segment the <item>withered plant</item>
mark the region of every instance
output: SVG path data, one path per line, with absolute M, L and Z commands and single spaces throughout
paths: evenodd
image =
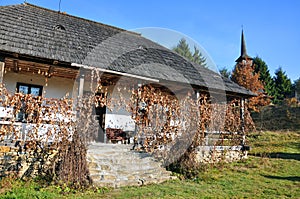
M 6 114 L 12 117 L 3 118 L 0 130 L 0 137 L 3 143 L 11 142 L 18 143 L 19 153 L 24 154 L 29 165 L 22 177 L 29 176 L 38 168 L 37 176 L 41 176 L 58 183 L 64 183 L 76 187 L 88 186 L 90 182 L 86 157 L 88 145 L 97 135 L 99 124 L 93 115 L 93 108 L 100 106 L 116 111 L 122 108 L 127 110 L 136 125 L 135 140 L 140 140 L 141 146 L 135 148 L 152 154 L 163 162 L 165 166 L 175 165 L 189 169 L 198 168 L 196 158 L 196 150 L 198 146 L 213 145 L 221 145 L 232 146 L 239 145 L 245 133 L 241 131 L 240 108 L 239 100 L 218 103 L 213 101 L 209 93 L 203 93 L 197 98 L 192 92 L 176 95 L 165 87 L 145 82 L 138 86 L 136 81 L 124 78 L 112 83 L 104 78 L 99 71 L 91 70 L 85 76 L 90 84 L 90 91 L 86 94 L 75 99 L 70 99 L 66 97 L 62 99 L 48 99 L 41 96 L 37 97 L 20 93 L 11 94 L 0 84 L 0 107 L 5 107 Z M 245 131 L 253 130 L 254 126 L 246 107 L 245 112 Z M 17 124 L 21 122 L 27 126 L 25 131 Z M 216 132 L 217 139 L 209 139 L 216 137 L 210 132 Z

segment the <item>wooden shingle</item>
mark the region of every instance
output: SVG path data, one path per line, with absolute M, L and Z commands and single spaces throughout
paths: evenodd
M 186 83 L 203 88 L 213 89 L 243 96 L 254 96 L 252 92 L 244 88 L 208 69 L 190 62 L 172 51 L 133 32 L 126 31 L 122 29 L 100 23 L 39 7 L 26 3 L 21 5 L 4 6 L 0 7 L 1 16 L 0 25 L 0 52 L 7 52 L 16 53 L 28 56 L 52 60 L 56 60 L 66 63 L 74 63 L 142 76 L 158 79 L 166 81 Z

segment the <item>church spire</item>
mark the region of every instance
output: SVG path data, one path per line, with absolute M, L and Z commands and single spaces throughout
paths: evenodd
M 241 56 L 247 55 L 246 48 L 246 43 L 245 42 L 243 30 L 242 29 L 241 42 Z
M 253 60 L 253 58 L 251 58 L 251 57 L 247 55 L 246 44 L 244 36 L 243 28 L 242 30 L 241 37 L 241 53 L 240 57 L 236 60 L 236 62 L 240 62 L 244 60 Z

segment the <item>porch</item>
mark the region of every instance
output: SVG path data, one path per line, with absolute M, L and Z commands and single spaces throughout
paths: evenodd
M 200 100 L 201 93 L 209 93 L 210 97 L 218 98 L 220 94 L 214 90 L 209 91 L 203 87 L 199 87 L 188 85 L 175 84 L 171 82 L 158 80 L 134 75 L 88 67 L 74 64 L 66 66 L 59 62 L 47 63 L 34 62 L 16 57 L 5 58 L 1 65 L 1 78 L 9 93 L 16 91 L 23 96 L 14 99 L 19 100 L 19 106 L 28 105 L 32 109 L 27 113 L 22 113 L 22 107 L 6 107 L 0 109 L 2 114 L 0 123 L 2 132 L 16 131 L 12 136 L 6 138 L 7 140 L 18 139 L 22 140 L 37 139 L 43 141 L 52 142 L 57 132 L 63 131 L 72 134 L 76 122 L 93 123 L 93 128 L 87 129 L 89 134 L 87 139 L 92 142 L 138 144 L 143 148 L 151 146 L 161 147 L 165 143 L 153 142 L 159 140 L 166 140 L 171 143 L 186 130 L 186 120 L 192 119 L 197 123 L 196 117 L 192 118 L 187 111 L 181 116 L 174 114 L 179 105 L 172 105 L 173 102 L 184 101 L 188 91 L 194 101 L 186 106 L 198 109 L 197 105 L 193 103 Z M 240 106 L 236 107 L 240 122 L 235 131 L 214 131 L 208 128 L 202 138 L 203 146 L 229 146 L 233 143 L 238 146 L 243 146 L 245 139 L 243 132 L 244 118 L 244 99 L 240 97 Z M 228 93 L 224 93 L 223 99 L 222 103 L 226 102 Z M 32 96 L 25 102 L 23 97 L 28 94 Z M 85 112 L 79 113 L 83 106 Z M 173 111 L 172 116 L 167 115 Z M 152 100 L 152 95 L 157 97 Z M 84 104 L 86 99 L 88 104 Z M 96 100 L 92 101 L 95 96 Z M 226 141 L 234 141 L 230 143 Z

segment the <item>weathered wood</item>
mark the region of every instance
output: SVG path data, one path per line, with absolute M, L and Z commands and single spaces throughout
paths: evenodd
M 196 99 L 199 99 L 200 95 L 200 91 L 197 90 L 196 93 Z
M 17 72 L 15 73 L 19 72 L 18 60 L 13 60 L 13 68 L 14 72 Z
M 4 67 L 5 69 L 5 62 L 0 62 L 0 84 L 3 83 Z
M 244 108 L 245 110 L 244 104 L 245 100 L 246 99 L 242 98 L 240 100 L 240 112 L 241 128 L 241 132 L 243 136 L 242 141 L 242 143 L 240 144 L 244 145 L 245 143 L 245 123 Z
M 52 77 L 53 73 L 54 75 L 54 66 L 50 66 L 48 70 L 47 78 L 48 76 L 49 78 Z
M 84 83 L 84 76 L 83 74 L 80 78 L 79 83 L 78 92 L 78 96 L 81 97 L 82 97 L 83 93 Z
M 43 75 L 47 77 L 54 77 L 52 76 L 59 77 L 72 79 L 76 79 L 76 78 L 79 72 L 78 69 L 69 68 L 63 67 L 56 65 L 52 65 L 35 62 L 28 61 L 10 58 L 6 58 L 5 61 L 5 69 L 6 67 L 8 71 L 13 71 L 21 73 L 29 73 Z

